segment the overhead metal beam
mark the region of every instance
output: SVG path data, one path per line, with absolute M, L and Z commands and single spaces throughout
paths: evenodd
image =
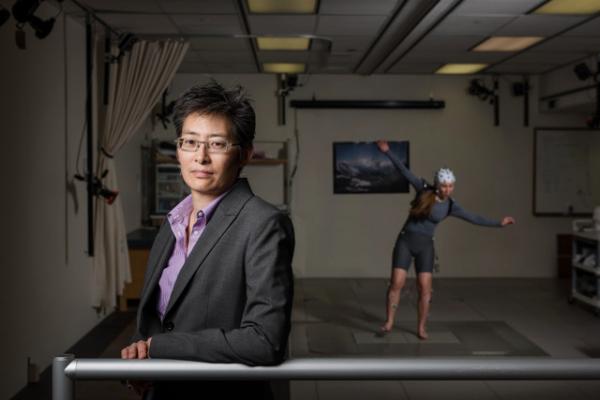
M 378 71 L 382 68 L 391 57 L 394 57 L 396 49 L 405 43 L 407 39 L 413 32 L 417 26 L 422 26 L 426 18 L 429 25 L 438 21 L 436 19 L 430 22 L 431 18 L 427 19 L 429 13 L 436 8 L 440 0 L 406 0 L 397 6 L 391 18 L 354 69 L 354 73 L 369 75 Z M 462 0 L 441 0 L 441 3 L 445 4 L 449 1 L 455 3 Z M 411 43 L 417 40 L 413 39 Z
M 297 108 L 334 108 L 341 109 L 345 108 L 358 109 L 438 109 L 445 108 L 445 101 L 441 100 L 427 100 L 423 101 L 419 100 L 291 100 L 289 106 Z

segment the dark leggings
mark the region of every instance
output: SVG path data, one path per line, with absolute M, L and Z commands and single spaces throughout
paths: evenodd
M 428 272 L 432 274 L 433 270 L 435 254 L 433 237 L 419 233 L 411 232 L 401 231 L 394 247 L 392 265 L 393 268 L 404 268 L 407 272 L 414 257 L 416 273 Z

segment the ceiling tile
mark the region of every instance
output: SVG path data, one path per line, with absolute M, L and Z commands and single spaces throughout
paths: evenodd
M 174 14 L 181 13 L 220 14 L 237 14 L 237 8 L 233 0 L 157 0 L 159 7 L 166 13 L 170 13 Z
M 367 1 L 363 0 L 320 0 L 319 11 L 319 15 L 389 15 L 393 10 L 398 2 L 397 0 L 371 0 Z
M 328 36 L 328 39 L 331 39 L 332 43 L 332 53 L 346 53 L 361 52 L 367 49 L 373 40 L 373 36 Z
M 441 65 L 448 62 L 467 62 L 500 63 L 486 71 L 500 73 L 539 73 L 592 54 L 600 54 L 600 16 L 558 37 L 549 39 L 513 57 L 510 53 L 473 53 L 468 50 L 491 35 L 551 36 L 583 22 L 587 17 L 524 14 L 545 0 L 440 0 L 460 3 L 447 17 L 421 40 L 396 65 L 390 66 L 408 47 L 408 41 L 394 50 L 383 71 L 394 74 L 431 74 Z M 252 39 L 243 36 L 246 32 L 239 10 L 239 0 L 80 0 L 88 6 L 99 11 L 98 15 L 117 30 L 128 31 L 153 39 L 188 34 L 191 46 L 179 72 L 222 73 L 257 73 L 252 47 Z M 295 62 L 307 62 L 309 73 L 345 74 L 352 73 L 396 7 L 406 0 L 319 0 L 319 15 L 247 15 L 251 35 L 317 35 L 331 40 L 331 54 L 317 51 L 314 45 L 311 52 L 262 52 L 258 54 L 260 62 L 282 61 Z M 420 24 L 435 22 L 431 15 Z M 423 34 L 428 30 L 416 30 L 412 35 Z
M 174 14 L 170 16 L 182 33 L 189 34 L 203 34 L 208 35 L 212 34 L 221 35 L 237 35 L 245 33 L 243 32 L 240 22 L 240 18 L 236 15 L 213 14 L 209 15 L 204 15 Z
M 198 63 L 182 63 L 178 69 L 178 73 L 255 73 L 259 72 L 254 64 L 232 64 L 226 63 L 220 64 Z
M 564 16 L 546 15 L 525 15 L 519 17 L 495 31 L 493 34 L 496 36 L 544 36 L 546 37 L 554 35 L 584 20 L 585 17 Z
M 321 67 L 328 70 L 335 69 L 339 70 L 344 69 L 350 71 L 352 71 L 358 62 L 359 57 L 348 54 L 331 54 L 328 59 L 326 65 Z
M 543 0 L 465 0 L 454 10 L 453 15 L 490 15 L 494 14 L 515 15 L 519 15 L 524 14 L 545 1 Z
M 229 38 L 207 37 L 203 38 L 197 37 L 195 38 L 189 38 L 190 48 L 194 50 L 212 50 L 235 51 L 243 51 L 250 50 L 250 38 Z
M 160 13 L 161 9 L 155 1 L 147 0 L 129 0 L 125 1 L 121 0 L 83 0 L 80 2 L 96 11 L 100 10 L 113 11 L 133 12 L 152 13 Z
M 340 66 L 332 65 L 334 66 L 329 66 L 317 68 L 309 67 L 308 73 L 330 74 L 350 74 L 352 73 L 352 69 L 345 66 Z
M 600 53 L 600 36 L 596 37 L 562 36 L 550 39 L 542 43 L 531 50 L 537 52 L 537 51 L 546 52 L 554 51 L 559 52 L 573 52 L 596 53 Z
M 345 54 L 332 54 L 329 56 L 328 63 L 331 64 L 351 64 L 360 57 L 359 55 Z
M 130 14 L 97 13 L 99 17 L 112 27 L 118 30 L 142 34 L 175 34 L 179 33 L 176 27 L 166 15 L 150 14 L 137 14 L 133 16 Z
M 546 64 L 542 63 L 527 63 L 507 62 L 488 68 L 485 72 L 508 74 L 539 74 L 547 71 L 555 66 L 555 65 Z
M 600 37 L 600 17 L 595 17 L 589 21 L 565 33 L 565 36 L 589 36 Z
M 444 52 L 457 52 L 468 51 L 476 45 L 484 40 L 482 36 L 477 36 L 473 35 L 469 36 L 461 36 L 458 35 L 454 36 L 427 36 L 416 45 L 413 49 L 413 51 L 424 52 L 431 52 L 435 53 Z
M 245 52 L 213 51 L 196 51 L 190 50 L 186 55 L 184 61 L 187 62 L 206 63 L 213 64 L 229 63 L 236 64 L 253 64 L 254 59 L 250 51 Z
M 317 35 L 322 35 L 326 36 L 330 35 L 347 36 L 368 36 L 377 34 L 382 27 L 382 24 L 386 21 L 387 17 L 383 16 L 330 16 L 326 15 L 318 17 L 317 31 Z
M 447 63 L 495 63 L 507 57 L 506 53 L 494 52 L 444 52 L 424 52 L 412 51 L 402 58 L 401 62 L 418 63 L 431 63 L 436 62 L 444 64 Z
M 433 35 L 462 35 L 460 36 L 476 35 L 489 36 L 495 31 L 515 18 L 512 16 L 460 16 L 450 15 L 443 20 L 431 33 Z
M 282 35 L 305 34 L 314 34 L 317 18 L 315 15 L 288 15 L 284 16 L 274 15 L 249 15 L 248 18 L 251 33 L 257 35 Z
M 527 51 L 517 55 L 506 62 L 517 63 L 529 63 L 552 64 L 559 65 L 568 63 L 575 60 L 581 59 L 586 57 L 586 54 L 573 52 L 539 52 Z
M 444 64 L 442 63 L 412 63 L 400 62 L 395 65 L 386 72 L 394 74 L 432 74 Z

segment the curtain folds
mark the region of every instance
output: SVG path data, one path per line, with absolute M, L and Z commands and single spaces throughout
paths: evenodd
M 104 171 L 109 171 L 103 181 L 104 185 L 112 190 L 119 190 L 114 157 L 139 129 L 173 78 L 188 48 L 188 43 L 171 40 L 165 41 L 137 41 L 129 52 L 122 56 L 120 63 L 111 65 L 106 115 L 99 139 L 99 144 L 102 150 L 98 154 L 96 176 L 101 176 Z M 101 198 L 96 198 L 95 211 L 94 241 L 95 253 L 93 264 L 92 306 L 104 310 L 110 310 L 116 306 L 116 297 L 122 293 L 125 284 L 131 280 L 124 215 L 119 195 L 110 206 Z

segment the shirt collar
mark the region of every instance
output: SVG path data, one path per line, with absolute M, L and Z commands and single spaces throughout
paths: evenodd
M 192 195 L 191 194 L 187 196 L 170 211 L 167 215 L 168 220 L 171 225 L 176 224 L 183 224 L 188 225 L 189 217 L 193 209 Z M 207 222 L 209 220 L 220 202 L 229 191 L 226 191 L 220 195 L 199 211 L 203 213 Z

